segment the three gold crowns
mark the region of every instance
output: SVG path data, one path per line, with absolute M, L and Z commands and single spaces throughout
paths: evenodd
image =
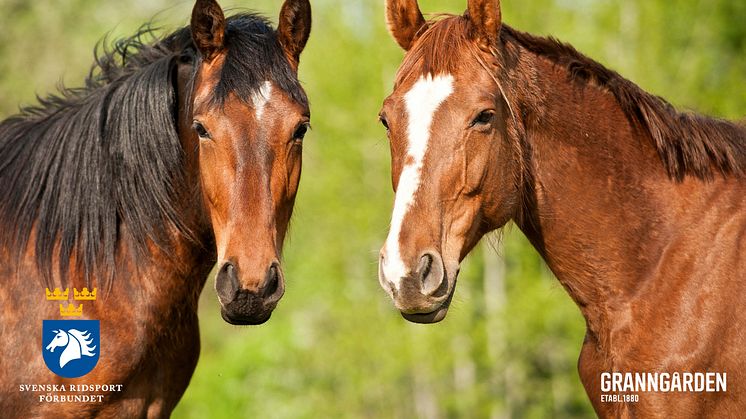
M 97 287 L 90 292 L 86 286 L 80 291 L 74 288 L 74 292 L 73 299 L 77 301 L 92 301 L 96 300 Z M 70 303 L 66 307 L 60 304 L 60 315 L 68 317 L 73 316 L 82 316 L 83 308 L 83 303 L 76 307 L 74 303 Z M 67 288 L 63 291 L 56 287 L 53 292 L 46 288 L 46 299 L 52 301 L 67 301 L 69 294 L 69 288 Z

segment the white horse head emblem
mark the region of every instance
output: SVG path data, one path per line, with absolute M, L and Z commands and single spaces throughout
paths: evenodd
M 52 352 L 59 347 L 64 347 L 59 360 L 60 369 L 62 368 L 69 362 L 73 360 L 80 359 L 84 356 L 95 356 L 94 350 L 96 349 L 96 346 L 91 346 L 93 339 L 88 331 L 82 332 L 76 329 L 71 329 L 67 331 L 61 330 L 55 330 L 56 335 L 52 341 L 46 346 L 46 350 Z

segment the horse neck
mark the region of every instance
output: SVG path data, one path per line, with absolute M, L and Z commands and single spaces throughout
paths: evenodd
M 695 239 L 692 225 L 702 226 L 701 217 L 714 211 L 712 201 L 722 194 L 723 179 L 708 183 L 689 177 L 680 182 L 670 180 L 654 148 L 649 134 L 632 125 L 611 93 L 593 85 L 582 86 L 581 81 L 573 81 L 566 70 L 544 58 L 524 52 L 521 73 L 536 75 L 527 83 L 534 83 L 529 94 L 511 85 L 518 109 L 523 110 L 527 155 L 526 212 L 517 222 L 584 314 L 590 331 L 601 334 L 613 326 L 610 318 L 619 316 L 635 299 L 648 297 L 649 282 L 666 280 L 661 270 L 662 259 L 675 241 L 681 241 L 682 234 L 690 234 Z M 665 260 L 667 267 L 675 261 Z M 681 268 L 687 262 L 680 259 Z M 683 250 L 698 251 L 691 247 Z
M 82 347 L 80 343 L 77 338 L 68 332 L 64 332 L 68 334 L 68 343 L 62 352 L 60 356 L 60 363 L 67 363 L 73 360 L 80 359 L 82 356 Z

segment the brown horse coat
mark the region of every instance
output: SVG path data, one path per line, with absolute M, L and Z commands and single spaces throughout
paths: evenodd
M 499 1 L 470 0 L 465 16 L 446 16 L 426 23 L 415 0 L 387 1 L 387 20 L 393 36 L 407 52 L 398 73 L 393 93 L 384 101 L 381 118 L 391 140 L 393 185 L 396 192 L 392 229 L 381 253 L 379 281 L 408 320 L 433 323 L 445 317 L 454 291 L 459 263 L 483 235 L 514 219 L 581 310 L 588 324 L 579 362 L 580 377 L 598 415 L 608 417 L 739 417 L 746 409 L 746 333 L 746 212 L 746 128 L 730 122 L 678 111 L 573 49 L 552 39 L 537 38 L 502 25 Z M 728 374 L 726 392 L 643 392 L 636 403 L 602 402 L 601 374 L 605 372 L 715 372 Z

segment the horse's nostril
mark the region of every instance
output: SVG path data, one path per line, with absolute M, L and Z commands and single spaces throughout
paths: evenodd
M 421 289 L 423 294 L 428 295 L 434 295 L 445 291 L 443 285 L 447 283 L 445 276 L 445 272 L 440 254 L 427 252 L 421 258 L 417 270 L 417 276 L 421 282 Z
M 281 276 L 279 266 L 275 263 L 273 263 L 268 270 L 263 293 L 263 297 L 267 298 L 276 294 L 280 286 Z
M 424 282 L 428 277 L 430 273 L 432 265 L 433 258 L 430 254 L 426 254 L 421 257 L 419 265 L 416 271 L 419 273 L 420 279 Z
M 226 262 L 221 268 L 216 278 L 216 286 L 215 286 L 218 297 L 222 304 L 227 304 L 234 300 L 239 287 L 238 277 L 236 267 L 230 262 Z

